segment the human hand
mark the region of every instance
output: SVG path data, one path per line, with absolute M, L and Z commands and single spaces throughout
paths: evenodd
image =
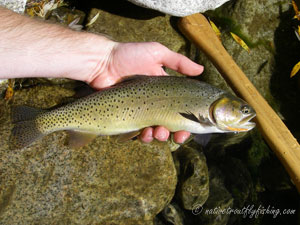
M 116 43 L 110 54 L 105 61 L 105 68 L 92 76 L 89 80 L 91 86 L 98 89 L 104 88 L 112 85 L 120 81 L 123 77 L 136 74 L 151 75 L 167 75 L 167 74 L 162 67 L 165 66 L 181 73 L 193 76 L 202 73 L 203 67 L 193 62 L 186 57 L 170 50 L 161 44 L 154 42 L 150 42 L 146 43 Z M 165 127 L 159 126 L 154 128 L 152 127 L 145 128 L 140 135 L 140 139 L 145 142 L 151 142 L 154 138 L 161 141 L 165 141 L 168 139 L 170 132 Z M 174 133 L 174 141 L 178 143 L 182 143 L 189 138 L 190 133 L 186 131 L 179 131 Z
M 198 75 L 203 72 L 203 66 L 196 64 L 186 57 L 170 50 L 166 47 L 156 42 L 146 42 L 142 43 L 115 43 L 115 47 L 112 47 L 111 54 L 107 55 L 105 59 L 102 59 L 101 64 L 106 66 L 88 78 L 88 82 L 93 88 L 100 89 L 113 85 L 121 80 L 125 77 L 138 74 L 143 75 L 155 75 L 159 76 L 167 74 L 162 67 L 164 66 L 184 74 L 192 76 Z

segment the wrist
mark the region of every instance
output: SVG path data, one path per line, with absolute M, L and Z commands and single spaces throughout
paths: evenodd
M 77 35 L 78 42 L 73 43 L 73 49 L 71 49 L 69 53 L 66 53 L 66 58 L 67 62 L 63 59 L 64 63 L 63 64 L 69 66 L 65 70 L 65 72 L 60 74 L 60 77 L 64 77 L 78 80 L 90 83 L 94 80 L 95 77 L 107 70 L 110 59 L 112 56 L 113 49 L 119 44 L 103 36 L 90 33 L 82 32 L 79 35 L 79 31 L 73 36 Z

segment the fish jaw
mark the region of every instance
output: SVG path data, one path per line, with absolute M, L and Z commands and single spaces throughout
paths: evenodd
M 248 131 L 253 129 L 254 127 L 255 129 L 256 124 L 255 122 L 251 122 L 251 121 L 255 116 L 256 118 L 256 113 L 254 114 L 249 116 L 242 120 L 245 122 L 241 125 L 241 128 L 246 129 L 245 131 Z
M 246 132 L 252 130 L 254 127 L 255 129 L 256 123 L 249 121 L 252 120 L 256 115 L 257 114 L 252 114 L 254 115 L 251 115 L 243 119 L 237 124 L 234 126 L 228 126 L 226 129 L 230 130 L 228 131 L 239 132 Z

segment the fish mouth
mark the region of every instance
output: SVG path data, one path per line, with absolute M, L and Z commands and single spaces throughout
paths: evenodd
M 257 115 L 255 114 L 251 114 L 253 115 L 250 115 L 242 119 L 240 122 L 242 128 L 247 129 L 247 131 L 253 129 L 256 125 L 256 123 L 250 121 Z
M 255 114 L 251 115 L 250 115 L 246 117 L 241 120 L 234 126 L 227 126 L 226 129 L 233 132 L 246 132 L 254 128 L 256 125 L 255 123 L 250 121 L 251 120 L 257 115 Z

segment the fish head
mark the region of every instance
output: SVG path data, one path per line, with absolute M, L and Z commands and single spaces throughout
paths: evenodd
M 215 124 L 218 128 L 224 131 L 231 132 L 245 132 L 250 130 L 255 127 L 255 123 L 249 121 L 256 116 L 254 109 L 243 100 L 234 96 L 228 95 L 224 95 L 213 103 L 210 108 L 210 118 Z

